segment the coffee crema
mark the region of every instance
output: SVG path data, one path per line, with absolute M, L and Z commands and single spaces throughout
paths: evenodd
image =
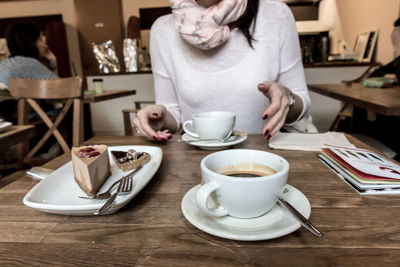
M 217 172 L 225 176 L 235 177 L 246 178 L 255 178 L 259 177 L 268 176 L 277 173 L 277 171 L 272 168 L 265 165 L 254 163 L 239 163 L 241 164 L 232 165 L 224 167 L 218 169 Z

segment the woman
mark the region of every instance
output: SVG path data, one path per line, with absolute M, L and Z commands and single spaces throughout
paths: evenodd
M 56 58 L 48 47 L 42 34 L 34 25 L 27 23 L 17 23 L 10 26 L 6 33 L 7 45 L 10 52 L 10 57 L 0 62 L 0 83 L 5 83 L 8 87 L 10 79 L 15 78 L 50 79 L 55 79 L 59 77 L 54 72 L 57 68 L 57 63 Z
M 151 31 L 151 55 L 157 104 L 149 106 L 138 112 L 134 122 L 140 132 L 149 139 L 164 141 L 172 137 L 170 131 L 175 130 L 184 121 L 190 119 L 193 114 L 204 111 L 217 110 L 233 111 L 237 116 L 235 129 L 252 133 L 263 133 L 268 140 L 286 123 L 292 123 L 301 118 L 310 105 L 310 101 L 304 75 L 296 26 L 293 16 L 289 8 L 279 0 L 170 0 L 173 14 L 161 17 L 153 25 Z
M 58 77 L 55 73 L 57 66 L 57 60 L 46 44 L 44 37 L 41 33 L 33 24 L 27 23 L 14 23 L 7 29 L 6 34 L 7 45 L 10 52 L 10 57 L 0 62 L 0 84 L 4 84 L 6 87 L 0 87 L 0 95 L 5 99 L 10 99 L 1 102 L 0 115 L 9 121 L 16 122 L 17 112 L 17 101 L 10 98 L 8 91 L 4 90 L 9 87 L 9 81 L 13 78 L 51 79 L 57 79 Z M 41 102 L 42 107 L 44 106 L 45 110 L 51 110 L 55 107 Z M 35 112 L 31 112 L 33 118 L 36 114 Z

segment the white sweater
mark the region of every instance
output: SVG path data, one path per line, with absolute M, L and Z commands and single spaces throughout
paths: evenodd
M 265 81 L 274 81 L 287 87 L 303 100 L 303 111 L 300 117 L 307 111 L 310 105 L 310 100 L 305 80 L 300 51 L 298 36 L 294 18 L 288 6 L 279 0 L 260 0 L 260 5 L 255 26 L 253 50 L 249 45 L 244 35 L 237 29 L 232 30 L 229 40 L 221 46 L 209 51 L 204 51 L 193 47 L 184 41 L 174 27 L 174 23 L 172 15 L 161 16 L 152 26 L 150 48 L 154 79 L 156 103 L 165 105 L 175 118 L 178 124 L 190 119 L 192 115 L 199 112 L 224 110 L 234 112 L 236 116 L 235 130 L 244 131 L 251 133 L 261 133 L 266 122 L 262 120 L 262 114 L 269 105 L 269 100 L 257 89 L 257 85 Z

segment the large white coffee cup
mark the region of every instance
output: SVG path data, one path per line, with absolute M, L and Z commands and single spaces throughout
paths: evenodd
M 233 112 L 217 111 L 209 112 L 198 113 L 192 116 L 192 120 L 185 121 L 183 124 L 183 128 L 186 134 L 196 138 L 203 139 L 222 139 L 226 138 L 230 136 L 233 130 L 235 123 L 235 115 Z
M 224 216 L 228 215 L 239 218 L 252 218 L 260 216 L 266 213 L 274 206 L 282 192 L 287 182 L 289 167 L 288 162 L 283 158 L 275 154 L 263 151 L 244 149 L 233 149 L 217 152 L 206 156 L 201 162 L 201 171 L 204 184 L 201 185 L 196 196 L 196 202 L 199 209 L 211 216 Z M 226 173 L 239 172 L 247 176 L 247 173 L 254 173 L 260 175 L 259 177 L 232 177 Z M 209 198 L 220 206 L 213 208 L 208 206 Z

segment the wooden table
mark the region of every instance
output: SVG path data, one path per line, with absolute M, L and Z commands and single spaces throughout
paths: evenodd
M 36 134 L 36 130 L 34 126 L 32 125 L 12 125 L 12 126 L 4 131 L 5 132 L 0 133 L 0 151 L 3 151 L 10 147 L 23 141 L 29 140 L 31 138 Z
M 97 94 L 86 94 L 85 92 L 83 99 L 79 99 L 75 100 L 74 107 L 75 108 L 74 113 L 74 122 L 76 123 L 73 127 L 73 146 L 79 146 L 84 140 L 84 131 L 85 127 L 84 116 L 84 104 L 94 103 L 108 100 L 126 96 L 135 95 L 137 90 L 103 90 L 102 94 L 95 93 Z
M 307 86 L 310 90 L 323 95 L 337 99 L 358 107 L 380 114 L 387 116 L 400 116 L 400 87 L 384 88 L 367 88 L 363 87 L 358 83 L 354 83 L 350 86 L 348 86 L 344 83 L 339 83 L 337 84 L 313 84 Z
M 163 160 L 160 168 L 148 185 L 129 203 L 117 213 L 109 216 L 97 216 L 77 217 L 47 214 L 24 206 L 22 202 L 23 197 L 36 183 L 27 175 L 0 190 L 0 266 L 12 264 L 31 266 L 43 265 L 128 266 L 378 266 L 398 266 L 400 257 L 400 196 L 360 196 L 317 159 L 317 152 L 309 152 L 277 150 L 273 151 L 287 159 L 291 166 L 288 183 L 303 191 L 312 205 L 311 220 L 326 235 L 322 238 L 317 238 L 302 227 L 294 233 L 276 239 L 253 242 L 243 242 L 224 239 L 207 234 L 192 226 L 183 216 L 180 206 L 184 194 L 200 182 L 200 169 L 199 164 L 202 158 L 213 152 L 200 150 L 178 141 L 176 136 L 165 144 L 159 144 L 145 140 L 141 137 L 129 136 L 125 137 L 96 137 L 85 142 L 92 144 L 99 143 L 113 145 L 159 145 L 163 151 Z M 268 150 L 264 138 L 260 135 L 252 135 L 243 143 L 235 147 Z M 44 165 L 50 168 L 56 168 L 70 160 L 70 155 L 64 155 Z M 350 140 L 358 146 L 364 146 L 355 140 Z

